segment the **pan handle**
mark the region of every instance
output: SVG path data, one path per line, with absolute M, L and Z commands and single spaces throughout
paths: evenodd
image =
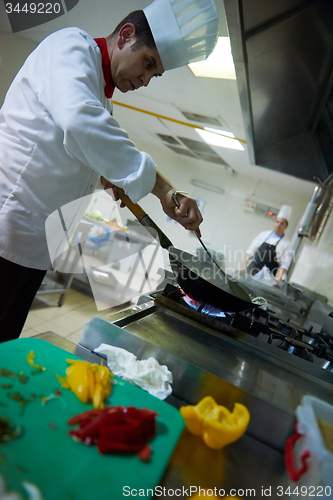
M 117 188 L 119 198 L 143 226 L 148 227 L 155 230 L 151 234 L 160 244 L 162 248 L 167 249 L 174 246 L 169 239 L 165 234 L 155 223 L 141 207 L 141 206 L 132 202 L 132 201 L 125 193 L 121 188 Z

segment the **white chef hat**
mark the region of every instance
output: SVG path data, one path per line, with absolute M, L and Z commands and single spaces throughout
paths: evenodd
M 210 55 L 214 48 L 217 40 L 218 30 L 218 16 L 214 0 L 156 0 L 144 9 L 144 11 L 165 70 L 171 69 L 184 66 L 190 63 L 206 59 Z
M 282 206 L 277 216 L 277 218 L 282 218 L 288 221 L 289 222 L 292 212 L 292 207 L 287 205 L 282 205 Z

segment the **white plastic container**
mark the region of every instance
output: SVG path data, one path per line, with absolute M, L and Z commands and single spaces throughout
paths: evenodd
M 333 454 L 325 445 L 324 439 L 318 424 L 319 419 L 333 426 L 333 406 L 321 400 L 311 396 L 305 396 L 302 400 L 301 405 L 296 408 L 297 422 L 297 433 L 287 441 L 285 455 L 287 471 L 293 485 L 304 486 L 303 491 L 308 493 L 301 498 L 316 498 L 323 487 L 321 498 L 333 498 Z

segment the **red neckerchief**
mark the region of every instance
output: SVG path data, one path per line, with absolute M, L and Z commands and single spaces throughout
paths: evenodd
M 101 52 L 102 58 L 102 68 L 105 81 L 106 84 L 104 88 L 105 96 L 108 98 L 112 98 L 115 88 L 112 84 L 111 71 L 111 66 L 109 57 L 107 49 L 107 46 L 105 38 L 96 38 L 94 39 L 98 46 Z

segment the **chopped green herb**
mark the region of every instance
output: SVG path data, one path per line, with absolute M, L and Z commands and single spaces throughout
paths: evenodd
M 12 388 L 12 384 L 2 384 L 1 388 L 2 387 L 4 389 L 11 389 Z
M 7 393 L 7 397 L 19 403 L 22 408 L 22 413 L 23 411 L 25 406 L 30 402 L 34 401 L 36 398 L 36 396 L 35 395 L 31 395 L 29 399 L 24 398 L 20 393 L 16 392 L 11 394 L 9 393 Z
M 5 464 L 7 460 L 6 456 L 4 454 L 0 453 L 0 461 Z
M 23 370 L 21 373 L 20 371 L 19 377 L 19 381 L 23 384 L 24 384 L 28 381 L 28 377 L 24 375 Z
M 4 368 L 3 367 L 0 371 L 0 376 L 2 376 L 10 378 L 15 378 L 15 374 L 12 372 Z
M 19 465 L 17 465 L 16 468 L 20 471 L 26 473 L 28 473 L 29 472 L 27 468 L 23 466 Z
M 13 429 L 10 425 L 7 417 L 0 417 L 0 443 L 15 439 L 21 435 L 22 429 L 19 425 L 14 428 Z
M 20 393 L 16 392 L 14 394 L 13 392 L 10 396 L 11 399 L 20 403 L 20 404 L 24 404 L 27 401 Z

